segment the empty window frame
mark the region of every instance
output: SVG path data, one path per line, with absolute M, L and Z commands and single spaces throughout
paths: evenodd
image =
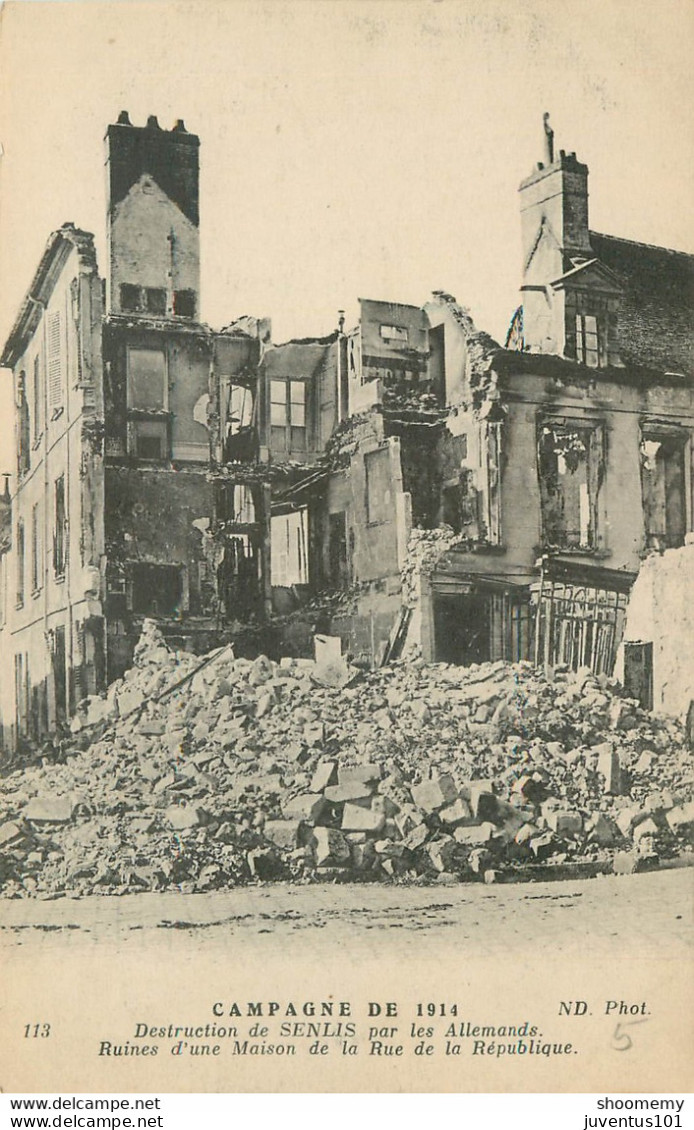
M 409 332 L 407 327 L 383 324 L 380 327 L 380 336 L 384 341 L 393 342 L 400 344 L 408 344 L 409 338 Z
M 390 460 L 389 451 L 386 447 L 369 453 L 364 456 L 365 484 L 365 503 L 367 523 L 373 524 L 387 521 L 391 516 L 391 503 Z
M 270 384 L 271 449 L 275 453 L 305 452 L 307 448 L 307 388 L 305 380 L 271 379 Z
M 165 354 L 163 350 L 129 347 L 127 356 L 128 378 L 128 408 L 145 412 L 152 411 L 165 411 L 168 406 L 167 371 Z
M 309 579 L 308 560 L 308 508 L 302 508 L 296 512 L 271 517 L 271 585 L 279 587 L 308 584 Z
M 65 575 L 67 542 L 66 539 L 66 509 L 65 486 L 65 476 L 61 475 L 54 483 L 54 526 L 53 549 L 53 565 L 55 578 L 61 578 Z
M 687 528 L 687 507 L 685 471 L 686 463 L 686 435 L 682 432 L 669 432 L 645 428 L 643 432 L 640 446 L 641 466 L 641 482 L 646 544 L 647 548 L 661 549 L 682 546 Z
M 598 496 L 604 473 L 603 427 L 579 422 L 545 422 L 540 426 L 538 442 L 538 465 L 542 515 L 542 539 L 544 547 L 563 549 L 595 549 L 598 545 Z

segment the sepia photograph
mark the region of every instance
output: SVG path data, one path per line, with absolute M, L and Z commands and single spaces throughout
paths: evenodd
M 0 11 L 0 960 L 0 1089 L 6 1092 L 688 1092 L 693 1033 L 694 694 L 694 166 L 691 0 L 561 0 L 75 0 L 7 1 Z

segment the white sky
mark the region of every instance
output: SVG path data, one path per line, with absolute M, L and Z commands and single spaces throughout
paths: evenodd
M 271 315 L 275 341 L 332 331 L 340 306 L 354 316 L 357 296 L 423 303 L 432 289 L 445 289 L 469 306 L 479 326 L 502 340 L 517 299 L 520 264 L 517 184 L 542 156 L 542 111 L 551 111 L 556 146 L 574 151 L 590 167 L 590 224 L 595 230 L 693 251 L 694 132 L 692 128 L 693 0 L 369 0 L 243 0 L 136 3 L 9 3 L 2 9 L 0 53 L 0 336 L 4 342 L 50 232 L 68 219 L 95 233 L 103 270 L 105 198 L 102 136 L 122 108 L 138 126 L 153 112 L 166 129 L 180 116 L 201 139 L 202 318 L 217 327 L 244 313 Z M 1 426 L 0 470 L 13 464 L 7 426 Z M 1 418 L 9 423 L 11 400 L 7 387 L 0 393 Z

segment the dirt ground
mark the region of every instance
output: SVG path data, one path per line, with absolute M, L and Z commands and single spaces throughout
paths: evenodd
M 6 901 L 0 908 L 0 947 L 77 947 L 117 942 L 120 947 L 193 946 L 253 942 L 254 948 L 281 953 L 287 945 L 308 945 L 318 955 L 344 943 L 372 952 L 391 947 L 397 931 L 397 951 L 446 950 L 452 946 L 463 948 L 468 955 L 502 953 L 547 945 L 555 956 L 589 951 L 599 953 L 688 951 L 694 935 L 694 868 L 684 868 L 638 875 L 537 883 L 437 885 L 406 887 L 375 885 L 265 885 L 207 894 L 184 895 L 173 892 L 71 899 Z

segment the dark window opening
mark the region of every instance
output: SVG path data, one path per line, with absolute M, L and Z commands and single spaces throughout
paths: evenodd
M 166 290 L 162 288 L 146 288 L 146 304 L 147 312 L 155 315 L 162 316 L 166 316 L 166 307 L 167 301 Z
M 120 286 L 120 306 L 122 311 L 127 312 L 138 312 L 141 308 L 141 287 L 132 284 L 122 283 Z
M 31 559 L 32 593 L 38 592 L 41 587 L 42 581 L 42 564 L 39 504 L 37 503 L 32 506 L 31 521 Z
M 17 605 L 22 605 L 24 601 L 25 583 L 24 575 L 25 573 L 25 536 L 24 523 L 20 520 L 17 525 L 16 576 L 16 601 Z
M 64 626 L 57 626 L 53 638 L 52 661 L 55 701 L 56 721 L 60 724 L 65 722 L 67 715 L 67 688 L 66 665 L 66 634 Z
M 195 291 L 189 289 L 174 291 L 173 311 L 176 316 L 184 317 L 193 319 L 196 315 L 196 296 Z
M 168 457 L 168 426 L 166 420 L 138 420 L 131 422 L 132 437 L 131 452 L 139 459 L 154 461 L 165 461 Z
M 182 610 L 183 598 L 183 578 L 181 566 L 143 563 L 135 563 L 130 566 L 129 586 L 130 590 L 130 606 L 133 613 L 151 616 L 170 616 L 178 614 Z
M 675 547 L 683 545 L 687 525 L 686 517 L 685 464 L 685 437 L 681 435 L 668 435 L 656 431 L 644 433 L 641 443 L 641 479 L 646 541 L 647 548 L 660 549 Z
M 465 665 L 486 662 L 491 658 L 490 625 L 490 596 L 470 594 L 436 598 L 434 604 L 436 661 Z
M 66 516 L 65 493 L 65 478 L 63 474 L 55 481 L 54 506 L 54 516 L 55 520 L 54 531 L 54 573 L 56 577 L 64 577 L 66 562 Z
M 347 549 L 347 525 L 345 512 L 329 514 L 329 545 L 328 549 L 329 565 L 329 581 L 335 587 L 341 589 L 347 588 L 349 584 L 349 567 Z

